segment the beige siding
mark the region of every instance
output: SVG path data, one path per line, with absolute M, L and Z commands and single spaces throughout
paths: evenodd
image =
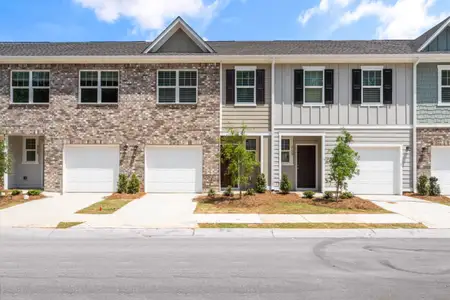
M 255 65 L 259 69 L 265 69 L 265 104 L 261 105 L 245 107 L 226 104 L 226 69 L 235 69 L 235 65 L 223 65 L 222 70 L 222 82 L 221 86 L 222 92 L 222 131 L 225 131 L 229 128 L 240 128 L 244 122 L 247 126 L 248 132 L 265 132 L 270 131 L 270 114 L 271 92 L 271 65 Z

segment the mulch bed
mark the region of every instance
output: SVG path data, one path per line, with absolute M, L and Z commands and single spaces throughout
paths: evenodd
M 346 199 L 339 199 L 338 201 L 326 199 L 321 198 L 307 199 L 302 198 L 301 201 L 312 205 L 339 209 L 362 210 L 380 210 L 380 207 L 369 201 L 357 197 Z
M 114 193 L 112 195 L 105 197 L 105 201 L 106 200 L 122 199 L 133 200 L 138 199 L 143 197 L 143 196 L 147 194 L 144 192 L 140 192 L 136 194 Z
M 445 196 L 423 196 L 419 194 L 411 193 L 405 193 L 405 196 L 407 196 L 424 200 L 428 201 L 435 202 L 446 205 L 450 205 L 450 198 Z
M 42 195 L 36 196 L 29 196 L 29 198 L 25 200 L 23 194 L 19 195 L 13 196 L 0 196 L 0 209 L 3 207 L 7 207 L 8 205 L 13 203 L 16 204 L 20 204 L 28 202 L 45 198 L 45 196 L 41 194 Z

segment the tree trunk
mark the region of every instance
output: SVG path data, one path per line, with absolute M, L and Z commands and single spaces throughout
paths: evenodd
M 338 184 L 336 184 L 336 190 L 335 201 L 337 202 L 339 198 L 340 185 Z

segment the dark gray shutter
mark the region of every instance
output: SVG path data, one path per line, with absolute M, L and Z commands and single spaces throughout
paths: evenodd
M 256 103 L 259 104 L 265 104 L 265 69 L 257 69 L 256 72 Z
M 361 83 L 362 85 L 361 79 L 362 81 L 361 70 L 359 69 L 353 69 L 352 72 L 352 104 L 361 104 L 361 87 L 362 89 Z
M 235 102 L 235 70 L 233 69 L 229 69 L 227 70 L 226 71 L 226 104 L 234 104 Z
M 334 70 L 332 69 L 326 69 L 325 72 L 325 101 L 324 99 L 325 104 L 333 104 L 334 102 Z
M 296 69 L 298 70 L 294 70 L 294 104 L 302 104 L 303 102 L 303 97 L 304 81 L 303 79 L 304 75 L 304 71 L 301 69 Z
M 383 72 L 383 104 L 392 104 L 393 102 L 392 92 L 393 78 L 392 69 L 384 69 Z

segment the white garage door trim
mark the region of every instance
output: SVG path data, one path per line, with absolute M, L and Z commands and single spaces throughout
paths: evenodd
M 439 157 L 436 152 L 444 150 L 450 154 L 450 146 L 431 146 L 431 155 L 430 166 L 431 176 L 434 176 L 438 178 L 441 189 L 442 195 L 450 195 L 450 171 L 449 162 L 447 159 L 446 164 L 441 162 L 436 162 Z M 442 169 L 435 169 L 432 167 L 437 165 L 445 168 Z M 449 180 L 443 180 L 443 176 L 445 179 L 449 178 Z M 435 160 L 436 164 L 432 164 Z M 443 153 L 444 155 L 447 153 Z
M 398 149 L 398 166 L 399 168 L 397 193 L 398 195 L 402 195 L 403 193 L 403 168 L 402 164 L 403 152 L 403 145 L 399 144 L 351 144 L 350 146 L 356 150 L 358 149 L 356 148 L 381 148 L 379 149 L 391 148 Z
M 117 170 L 117 178 L 120 171 L 120 146 L 115 144 L 94 144 L 96 145 L 88 144 L 68 144 L 63 146 L 63 159 L 62 157 L 63 162 L 62 189 L 63 194 L 64 193 L 68 192 L 67 189 L 67 174 L 66 170 L 67 156 L 67 152 L 66 154 L 67 149 L 72 148 L 116 148 L 117 150 L 117 163 L 115 167 Z M 116 189 L 117 180 L 115 180 L 114 185 L 114 189 Z M 115 190 L 111 190 L 113 191 L 104 191 L 107 192 L 115 192 Z
M 196 149 L 200 151 L 199 171 L 200 173 L 195 175 L 196 181 L 195 191 L 185 191 L 188 192 L 198 193 L 202 192 L 203 182 L 203 147 L 200 145 L 149 145 L 145 147 L 145 156 L 144 154 L 145 160 L 144 166 L 145 186 L 145 191 L 148 192 L 165 193 L 175 192 L 184 193 L 184 191 L 176 191 L 174 188 L 174 191 L 151 191 L 148 182 L 149 177 L 148 170 L 148 165 L 149 159 L 152 159 L 148 155 L 149 150 L 154 149 L 160 148 L 183 149 Z

